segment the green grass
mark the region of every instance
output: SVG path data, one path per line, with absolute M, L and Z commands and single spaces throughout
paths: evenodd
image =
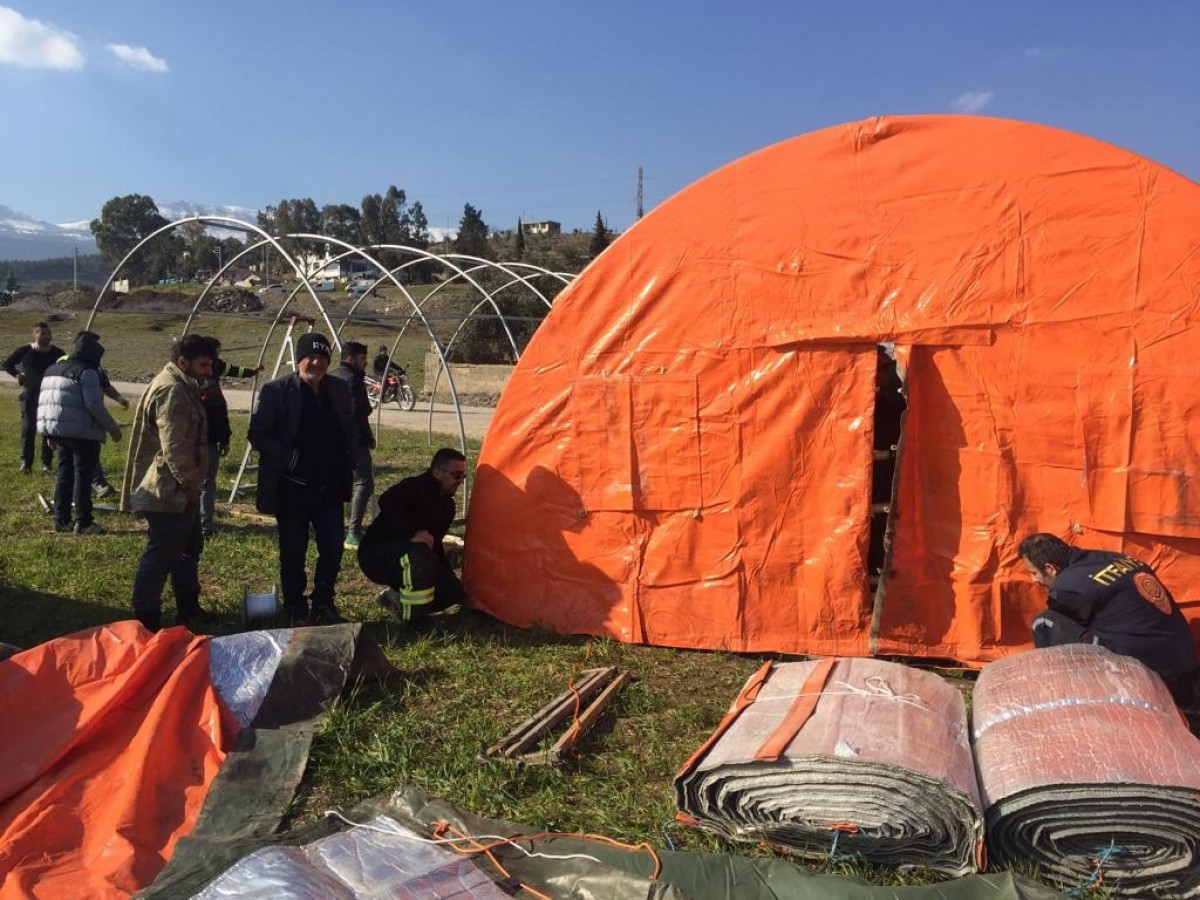
M 165 364 L 171 342 L 181 335 L 193 300 L 181 302 L 177 312 L 140 312 L 100 311 L 90 326 L 99 333 L 106 351 L 102 362 L 113 381 L 149 381 Z M 216 336 L 222 341 L 222 357 L 232 365 L 254 366 L 268 336 L 273 316 L 265 313 L 256 315 L 207 314 L 195 317 L 188 332 Z M 0 360 L 29 339 L 33 324 L 45 320 L 51 324 L 55 344 L 69 352 L 75 334 L 87 326 L 90 310 L 36 311 L 0 309 Z M 419 323 L 409 326 L 396 351 L 396 359 L 409 370 L 410 381 L 419 393 L 423 387 L 425 353 L 431 341 Z M 357 340 L 368 345 L 372 358 L 379 344 L 393 345 L 398 327 L 386 321 L 354 321 L 342 328 L 342 341 Z M 263 357 L 268 373 L 274 365 L 286 328 L 285 322 L 272 333 Z M 335 326 L 340 323 L 344 310 L 332 304 L 326 307 Z M 6 374 L 0 374 L 0 379 L 16 387 Z M 326 330 L 318 318 L 317 330 Z M 315 313 L 300 306 L 303 314 Z
M 760 661 L 728 654 L 683 652 L 516 629 L 471 611 L 446 614 L 414 627 L 402 626 L 373 603 L 377 588 L 363 577 L 348 554 L 338 586 L 338 607 L 377 641 L 400 673 L 385 685 L 359 686 L 335 711 L 314 743 L 311 767 L 289 818 L 292 825 L 310 821 L 331 806 L 347 806 L 405 783 L 415 784 L 477 813 L 524 822 L 539 828 L 603 833 L 624 840 L 663 844 L 661 830 L 675 815 L 670 778 L 718 722 L 732 696 Z M 14 392 L 0 395 L 0 527 L 9 538 L 0 547 L 0 641 L 27 646 L 92 626 L 131 617 L 130 596 L 135 565 L 144 547 L 144 524 L 130 515 L 99 510 L 97 518 L 111 533 L 90 537 L 56 534 L 36 495 L 52 493 L 53 476 L 18 474 L 19 416 Z M 583 668 L 612 664 L 630 671 L 637 680 L 623 690 L 597 727 L 584 738 L 579 756 L 563 768 L 480 764 L 475 756 L 564 688 Z M 202 602 L 229 621 L 218 633 L 234 633 L 243 590 L 268 590 L 277 580 L 277 546 L 273 525 L 253 515 L 250 503 L 236 504 L 218 519 L 223 530 L 206 548 L 201 562 Z M 423 433 L 384 431 L 375 457 L 380 488 L 426 466 L 432 449 Z M 227 490 L 244 447 L 245 414 L 234 417 L 234 445 L 219 478 Z M 722 842 L 707 835 L 671 825 L 677 846 L 720 850 Z M 102 458 L 114 481 L 122 470 L 124 446 L 107 443 Z M 164 621 L 174 620 L 169 586 L 164 596 Z
M 677 848 L 748 854 L 767 853 L 761 848 L 731 842 L 675 824 L 672 776 L 712 731 L 745 679 L 761 664 L 761 658 L 624 645 L 610 641 L 516 629 L 469 610 L 442 615 L 413 627 L 401 626 L 374 604 L 375 590 L 347 554 L 338 587 L 338 607 L 379 643 L 400 674 L 387 682 L 355 688 L 334 711 L 313 744 L 310 769 L 289 815 L 289 824 L 309 823 L 330 807 L 345 807 L 409 782 L 478 814 L 522 822 L 538 829 L 594 833 L 662 847 L 666 830 Z M 144 547 L 144 525 L 132 516 L 100 510 L 96 517 L 111 533 L 87 538 L 56 534 L 36 495 L 52 493 L 53 477 L 18 473 L 19 416 L 15 391 L 0 392 L 0 546 L 0 641 L 27 646 L 96 625 L 131 617 L 130 596 L 135 565 Z M 561 691 L 583 668 L 616 665 L 635 677 L 582 742 L 577 756 L 561 768 L 479 763 L 476 755 Z M 251 502 L 219 505 L 222 532 L 207 546 L 201 562 L 202 602 L 230 622 L 219 633 L 235 633 L 242 592 L 269 590 L 277 581 L 277 545 L 273 523 L 254 514 Z M 111 352 L 105 359 L 117 372 L 157 371 L 170 316 L 101 314 L 96 324 Z M 456 439 L 417 432 L 384 431 L 374 456 L 378 490 L 426 466 L 433 449 Z M 239 363 L 262 341 L 263 322 L 216 316 L 198 331 L 221 335 L 229 359 Z M 888 872 L 839 855 L 824 870 L 893 885 L 939 881 L 937 874 Z M 23 341 L 40 314 L 0 311 L 0 348 L 6 353 Z M 245 448 L 246 414 L 234 414 L 232 449 L 218 478 L 225 498 Z M 126 445 L 106 443 L 102 457 L 112 482 L 119 483 Z M 83 325 L 65 319 L 55 324 L 60 344 Z M 174 621 L 169 588 L 164 599 L 164 621 Z M 118 421 L 129 422 L 132 414 L 116 410 Z M 472 465 L 478 454 L 477 443 L 469 449 Z

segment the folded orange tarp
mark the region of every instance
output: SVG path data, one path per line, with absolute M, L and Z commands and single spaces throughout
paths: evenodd
M 0 748 L 0 898 L 76 896 L 94 898 L 124 897 L 149 884 L 170 856 L 176 840 L 190 831 L 208 788 L 237 732 L 237 726 L 217 696 L 211 684 L 208 641 L 178 627 L 152 634 L 133 621 L 99 627 L 42 644 L 0 663 L 0 718 L 6 729 Z

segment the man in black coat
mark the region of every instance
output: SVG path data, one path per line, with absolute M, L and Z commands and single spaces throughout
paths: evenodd
M 248 378 L 258 375 L 262 370 L 262 364 L 252 368 L 230 365 L 218 355 L 213 358 L 213 374 L 200 385 L 201 399 L 207 415 L 209 461 L 200 502 L 200 521 L 204 537 L 212 537 L 216 532 L 215 516 L 216 480 L 221 460 L 228 454 L 232 432 L 226 399 L 221 388 L 221 377 Z M 216 354 L 220 353 L 221 341 L 212 335 L 205 338 L 211 344 Z
M 442 448 L 435 453 L 429 469 L 419 475 L 404 479 L 383 493 L 379 501 L 379 511 L 360 543 L 358 558 L 361 569 L 370 580 L 386 586 L 377 599 L 405 622 L 464 601 L 463 586 L 446 559 L 442 542 L 455 517 L 455 495 L 466 474 L 465 455 L 451 448 Z
M 1160 675 L 1178 704 L 1184 708 L 1194 703 L 1200 664 L 1188 624 L 1171 594 L 1147 564 L 1121 553 L 1073 548 L 1054 535 L 1039 532 L 1022 540 L 1018 552 L 1032 579 L 1049 590 L 1049 605 L 1032 623 L 1033 640 L 1037 647 L 1083 642 L 1100 645 L 1118 654 L 1133 656 Z
M 375 446 L 375 435 L 370 423 L 371 411 L 365 384 L 365 369 L 368 349 L 364 344 L 357 342 L 347 342 L 342 346 L 341 365 L 329 373 L 331 377 L 341 379 L 349 385 L 358 438 L 358 447 L 350 509 L 350 516 L 344 541 L 344 549 L 356 550 L 361 540 L 365 513 L 374 491 L 373 463 L 371 451 Z
M 330 624 L 345 621 L 335 609 L 334 593 L 342 556 L 343 505 L 349 498 L 357 450 L 357 432 L 349 390 L 343 380 L 326 378 L 333 349 L 323 334 L 307 333 L 296 341 L 296 372 L 264 384 L 249 426 L 249 442 L 260 453 L 256 501 L 258 511 L 275 515 L 279 538 L 280 585 L 286 614 L 293 625 L 301 624 L 308 616 L 306 561 L 310 527 L 315 534 L 318 554 L 311 595 L 311 623 Z
M 64 351 L 52 344 L 51 326 L 45 322 L 39 322 L 33 327 L 31 342 L 16 349 L 1 364 L 4 371 L 14 378 L 23 389 L 20 397 L 22 418 L 21 439 L 21 472 L 28 475 L 32 470 L 36 437 L 36 421 L 40 387 L 46 369 L 64 357 Z M 41 456 L 43 473 L 49 473 L 54 452 L 48 440 L 43 437 L 41 443 Z

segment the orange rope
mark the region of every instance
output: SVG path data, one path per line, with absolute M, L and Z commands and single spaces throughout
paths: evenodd
M 446 845 L 460 853 L 484 852 L 506 877 L 512 877 L 492 855 L 490 851 L 518 841 L 531 842 L 540 838 L 565 838 L 588 839 L 634 852 L 644 850 L 650 855 L 654 862 L 651 880 L 657 879 L 662 869 L 661 860 L 656 851 L 649 843 L 629 844 L 604 835 L 583 833 L 541 832 L 515 835 L 505 840 L 499 840 L 485 845 L 468 835 L 454 828 L 444 821 L 435 822 L 434 837 L 440 837 L 449 832 L 455 839 L 474 845 L 474 849 L 463 849 L 452 844 Z

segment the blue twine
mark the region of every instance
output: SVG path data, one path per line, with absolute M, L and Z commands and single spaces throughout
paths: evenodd
M 670 824 L 670 821 L 663 823 L 660 829 L 668 848 L 672 851 L 676 851 L 676 847 L 667 829 Z
M 1081 896 L 1087 890 L 1097 883 L 1102 875 L 1103 866 L 1114 856 L 1122 855 L 1126 852 L 1125 848 L 1116 846 L 1115 839 L 1110 839 L 1110 846 L 1098 852 L 1095 857 L 1096 866 L 1090 876 L 1083 882 L 1068 892 L 1068 896 L 1075 897 Z

